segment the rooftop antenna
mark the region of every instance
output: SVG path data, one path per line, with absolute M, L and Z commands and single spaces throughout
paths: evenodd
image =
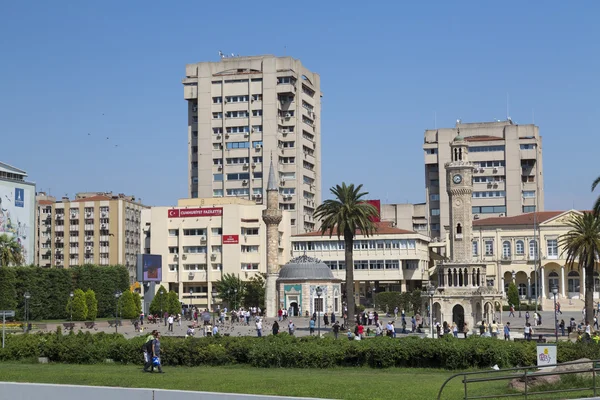
M 221 59 L 225 58 L 225 56 L 222 51 L 219 50 L 219 55 Z

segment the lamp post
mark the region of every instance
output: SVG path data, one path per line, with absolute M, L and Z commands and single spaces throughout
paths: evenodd
M 430 330 L 431 338 L 434 338 L 433 333 L 433 297 L 435 293 L 435 288 L 434 286 L 430 284 L 427 288 L 427 292 L 429 296 L 430 302 Z
M 375 287 L 372 289 L 373 303 L 374 312 L 376 312 L 376 294 L 377 288 Z
M 216 288 L 213 287 L 211 294 L 212 311 L 213 317 L 213 327 L 215 324 L 215 312 L 216 314 L 215 305 L 215 297 L 217 296 L 217 292 Z
M 164 289 L 161 287 L 159 291 L 160 302 L 161 312 L 159 318 L 159 322 L 163 317 L 163 301 Z
M 191 287 L 189 292 L 190 298 L 190 304 L 189 306 L 191 311 L 192 307 L 192 302 L 193 294 L 193 290 Z
M 28 302 L 31 297 L 30 293 L 26 291 L 24 294 L 25 304 L 25 331 L 28 332 L 29 330 L 29 326 L 28 322 L 29 318 L 29 310 L 28 306 L 29 306 Z
M 235 289 L 234 290 L 234 306 L 233 304 L 234 309 L 237 309 L 236 304 L 237 306 L 237 292 L 238 292 L 237 288 Z
M 123 293 L 117 290 L 114 295 L 115 295 L 116 303 L 115 323 L 115 332 L 118 333 L 119 317 L 118 311 L 119 309 L 119 300 L 122 294 Z
M 73 314 L 73 303 L 74 293 L 72 292 L 71 291 L 69 295 L 70 297 L 70 320 L 71 324 L 73 320 L 72 312 Z
M 558 293 L 558 288 L 555 284 L 551 289 L 553 294 L 554 307 L 554 311 L 555 329 L 555 339 L 557 343 L 558 341 L 558 325 L 557 314 L 556 301 L 556 297 Z
M 321 302 L 321 297 L 323 293 L 323 289 L 319 286 L 317 287 L 316 287 L 315 291 L 318 299 L 317 306 L 319 306 L 319 313 L 321 310 L 321 306 L 320 308 Z M 318 337 L 320 337 L 320 316 L 321 315 L 317 314 L 318 328 Z M 317 311 L 317 307 L 315 307 L 315 311 Z

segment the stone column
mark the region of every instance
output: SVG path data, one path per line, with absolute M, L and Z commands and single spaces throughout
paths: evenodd
M 277 282 L 279 266 L 278 260 L 279 244 L 279 235 L 278 226 L 282 219 L 282 213 L 278 207 L 278 190 L 267 190 L 267 209 L 263 210 L 262 218 L 266 225 L 267 274 L 265 296 L 265 315 L 272 318 L 277 316 L 278 304 L 276 282 Z
M 561 266 L 561 297 L 565 298 L 566 297 L 565 288 L 565 266 Z
M 545 270 L 543 266 L 540 269 L 538 279 L 539 277 L 540 284 L 539 284 L 541 291 L 541 299 L 545 299 L 546 297 L 545 277 Z
M 531 286 L 531 278 L 528 274 L 527 279 L 527 298 L 530 299 L 531 299 L 532 295 Z
M 504 296 L 505 292 L 505 279 L 502 275 L 501 280 L 501 292 Z

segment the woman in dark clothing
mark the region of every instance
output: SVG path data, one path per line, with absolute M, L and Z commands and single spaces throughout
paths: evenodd
M 273 335 L 277 335 L 279 331 L 279 326 L 277 321 L 276 321 L 273 323 L 272 330 Z

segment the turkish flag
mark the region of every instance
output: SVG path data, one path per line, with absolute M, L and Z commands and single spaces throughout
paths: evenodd
M 168 217 L 170 218 L 174 218 L 179 217 L 179 210 L 177 209 L 172 209 L 168 210 Z

